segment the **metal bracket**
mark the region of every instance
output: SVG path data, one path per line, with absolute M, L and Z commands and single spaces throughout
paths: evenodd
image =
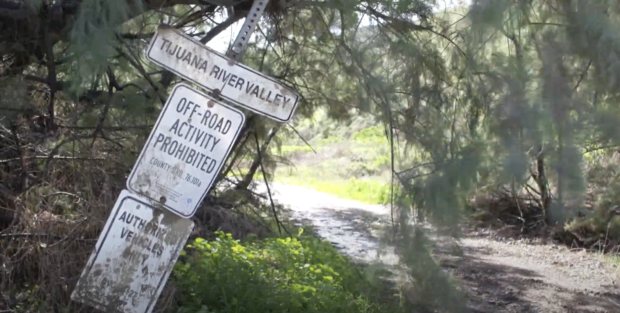
M 246 48 L 250 38 L 252 34 L 256 28 L 257 24 L 269 1 L 270 0 L 254 0 L 253 4 L 247 16 L 241 29 L 229 51 L 227 52 L 227 56 L 233 60 L 238 61 L 241 57 Z

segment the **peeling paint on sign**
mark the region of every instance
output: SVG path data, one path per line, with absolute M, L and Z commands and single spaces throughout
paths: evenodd
M 78 301 L 108 313 L 151 313 L 175 263 L 194 226 L 191 220 L 180 218 L 147 199 L 124 190 L 122 190 L 97 242 L 95 250 L 91 255 L 71 296 L 74 301 Z
M 214 51 L 175 28 L 159 26 L 146 52 L 148 59 L 172 72 L 209 90 L 219 89 L 221 97 L 247 109 L 281 122 L 288 122 L 293 116 L 300 99 L 298 94 L 282 83 Z
M 173 89 L 127 181 L 127 189 L 133 192 L 159 202 L 174 213 L 187 219 L 194 215 L 199 205 L 207 194 L 221 170 L 238 136 L 245 121 L 245 117 L 241 111 L 217 101 L 203 93 L 199 92 L 184 84 L 178 84 Z

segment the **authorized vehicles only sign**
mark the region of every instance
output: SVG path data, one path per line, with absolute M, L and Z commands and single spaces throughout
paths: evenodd
M 92 253 L 72 294 L 72 299 L 89 305 L 108 313 L 151 313 L 164 287 L 174 265 L 194 226 L 192 220 L 180 218 L 167 210 L 157 208 L 159 204 L 123 189 L 107 221 Z

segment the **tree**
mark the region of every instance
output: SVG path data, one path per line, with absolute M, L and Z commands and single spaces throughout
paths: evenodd
M 454 313 L 461 306 L 458 292 L 445 292 L 449 282 L 429 256 L 425 234 L 408 218 L 416 212 L 442 229 L 455 229 L 472 196 L 484 186 L 508 186 L 515 200 L 524 192 L 534 192 L 548 224 L 561 223 L 567 218 L 564 207 L 569 198 L 583 198 L 584 180 L 580 170 L 583 150 L 617 145 L 620 115 L 614 101 L 618 94 L 616 24 L 617 9 L 611 2 L 478 0 L 451 13 L 432 13 L 432 0 L 384 1 L 333 0 L 319 1 L 272 2 L 243 62 L 300 90 L 304 99 L 296 115 L 309 116 L 317 107 L 327 107 L 332 118 L 347 120 L 355 111 L 375 114 L 390 139 L 395 183 L 394 212 L 401 252 L 413 278 L 424 287 L 424 295 L 443 294 L 442 302 L 428 296 L 428 300 Z M 79 217 L 94 214 L 103 219 L 144 142 L 170 87 L 180 80 L 171 73 L 151 65 L 140 55 L 159 23 L 169 24 L 204 42 L 245 15 L 252 2 L 183 0 L 159 1 L 94 0 L 45 2 L 33 0 L 20 2 L 0 1 L 0 53 L 3 57 L 0 108 L 3 112 L 0 148 L 4 160 L 0 188 L 0 231 L 31 234 L 42 211 L 69 216 L 53 230 L 67 236 Z M 246 188 L 256 172 L 272 169 L 275 161 L 260 144 L 268 145 L 277 130 L 282 134 L 291 130 L 247 111 L 248 120 L 218 182 L 240 185 L 206 201 L 196 219 L 208 226 L 239 204 L 258 203 Z M 61 270 L 49 276 L 39 299 L 69 299 L 59 277 L 77 275 L 71 259 L 53 260 Z M 253 161 L 252 170 L 240 183 L 226 177 L 241 161 Z M 6 280 L 17 285 L 25 283 L 30 264 L 18 264 Z M 97 222 L 93 221 L 82 233 L 89 238 L 96 236 Z M 226 11 L 229 20 L 217 25 L 210 18 Z M 74 240 L 72 248 L 88 251 L 93 247 Z M 517 217 L 526 227 L 527 213 L 518 206 Z M 58 203 L 46 199 L 61 193 L 65 196 Z M 278 213 L 274 208 L 264 209 L 258 216 Z M 37 265 L 53 259 L 40 253 Z
M 70 291 L 62 277 L 78 277 L 81 263 L 93 246 L 83 241 L 97 236 L 97 230 L 119 191 L 167 95 L 167 89 L 180 80 L 170 73 L 149 65 L 139 52 L 145 47 L 158 24 L 164 23 L 183 30 L 191 36 L 205 42 L 243 16 L 251 6 L 251 1 L 212 3 L 193 1 L 146 1 L 142 2 L 85 0 L 81 1 L 56 1 L 0 2 L 1 41 L 3 102 L 1 109 L 6 112 L 1 133 L 3 162 L 0 230 L 15 241 L 2 251 L 10 261 L 26 252 L 32 262 L 13 262 L 3 281 L 8 294 L 17 294 L 16 289 L 32 282 L 29 274 L 45 266 L 54 268 L 41 277 L 33 298 L 51 307 L 47 310 L 59 310 L 67 305 Z M 372 95 L 367 103 L 387 104 L 379 86 L 371 84 L 370 68 L 358 68 L 370 56 L 356 55 L 351 47 L 359 44 L 348 35 L 336 36 L 330 32 L 331 26 L 338 24 L 346 31 L 357 31 L 358 13 L 364 12 L 382 23 L 385 31 L 396 32 L 423 29 L 420 25 L 406 21 L 413 15 L 425 16 L 431 11 L 424 1 L 413 1 L 388 11 L 381 9 L 382 4 L 371 2 L 331 1 L 321 2 L 270 3 L 268 18 L 261 28 L 273 34 L 262 39 L 248 51 L 245 63 L 303 90 L 305 101 L 299 115 L 310 112 L 326 100 L 334 116 L 346 114 L 341 104 Z M 240 189 L 207 199 L 196 218 L 206 232 L 234 213 L 239 222 L 262 217 L 267 210 L 255 216 L 232 211 L 245 203 L 257 203 L 250 193 Z M 248 113 L 247 125 L 218 183 L 229 181 L 226 174 L 248 155 L 257 153 L 257 146 L 274 126 L 273 122 Z M 309 84 L 324 71 L 334 76 L 344 64 L 361 75 L 357 84 L 348 84 L 347 77 L 335 78 L 336 87 L 323 80 L 319 90 Z M 21 245 L 30 235 L 44 233 L 51 246 L 60 250 L 24 250 Z M 226 22 L 215 25 L 209 19 L 225 10 L 232 13 Z M 343 90 L 350 90 L 358 95 L 341 96 Z M 22 300 L 11 297 L 9 307 Z M 236 228 L 225 231 L 242 232 L 237 221 Z M 270 156 L 264 155 L 259 161 L 268 161 Z M 390 114 L 385 105 L 381 114 Z M 325 55 L 335 60 L 326 62 Z M 76 253 L 65 254 L 66 248 Z M 314 39 L 325 46 L 315 45 Z M 320 90 L 328 91 L 327 98 Z

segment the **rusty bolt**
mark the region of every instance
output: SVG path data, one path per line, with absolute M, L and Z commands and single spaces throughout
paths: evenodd
M 220 90 L 218 89 L 214 89 L 212 92 L 212 97 L 216 98 L 214 99 L 219 99 L 220 97 Z

